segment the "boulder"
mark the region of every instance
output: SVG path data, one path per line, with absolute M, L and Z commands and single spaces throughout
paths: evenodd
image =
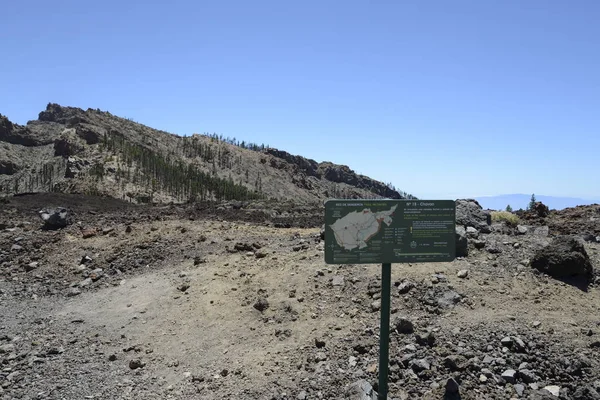
M 483 210 L 479 203 L 473 199 L 460 199 L 456 201 L 456 224 L 466 228 L 471 227 L 476 229 L 482 233 L 491 233 L 491 213 L 487 210 Z
M 67 209 L 62 207 L 54 209 L 47 209 L 39 211 L 39 214 L 44 223 L 44 229 L 54 230 L 66 227 L 69 223 L 68 219 L 69 215 Z
M 579 276 L 584 277 L 589 280 L 593 279 L 593 267 L 582 242 L 576 236 L 570 235 L 562 235 L 557 237 L 547 246 L 537 251 L 531 262 L 532 267 L 553 277 L 560 278 L 565 278 L 575 276 Z

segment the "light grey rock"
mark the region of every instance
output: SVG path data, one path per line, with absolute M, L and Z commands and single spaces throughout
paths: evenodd
M 366 380 L 362 379 L 347 386 L 345 392 L 344 398 L 351 400 L 377 400 L 377 395 L 374 391 L 372 385 Z
M 506 382 L 511 383 L 511 384 L 516 382 L 517 373 L 516 371 L 512 369 L 508 369 L 503 372 L 501 376 Z
M 332 285 L 335 286 L 344 286 L 345 282 L 344 281 L 344 276 L 336 275 L 332 277 Z

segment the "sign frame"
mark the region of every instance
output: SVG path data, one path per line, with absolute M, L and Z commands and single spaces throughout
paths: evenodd
M 378 400 L 387 400 L 388 390 L 390 313 L 391 304 L 391 263 L 452 262 L 456 257 L 456 202 L 452 200 L 384 199 L 379 200 L 357 199 L 330 199 L 325 202 L 325 263 L 330 264 L 382 264 L 382 272 L 380 328 L 380 344 Z M 392 227 L 399 211 L 404 219 L 396 220 L 396 226 Z M 345 248 L 335 257 L 335 245 L 339 248 Z M 346 207 L 351 207 L 346 214 L 341 211 Z M 347 255 L 354 250 L 357 257 Z M 370 242 L 373 248 L 368 249 Z M 367 254 L 363 258 L 359 254 Z M 372 211 L 373 206 L 378 210 Z

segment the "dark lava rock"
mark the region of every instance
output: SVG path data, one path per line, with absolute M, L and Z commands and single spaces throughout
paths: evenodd
M 400 317 L 395 320 L 394 324 L 394 328 L 398 333 L 405 334 L 410 334 L 414 332 L 414 328 L 413 323 L 409 320 L 405 318 Z
M 460 199 L 456 201 L 456 225 L 465 227 L 472 227 L 483 233 L 491 233 L 491 214 L 488 210 L 483 210 L 480 204 L 475 199 Z
M 593 279 L 593 267 L 582 242 L 580 242 L 576 236 L 570 235 L 562 235 L 557 237 L 547 246 L 537 251 L 534 256 L 531 262 L 532 267 L 553 277 L 558 278 L 563 278 L 575 276 L 584 277 L 589 280 Z
M 436 341 L 435 336 L 433 332 L 430 331 L 423 334 L 415 334 L 415 338 L 417 343 L 420 345 L 424 346 L 426 345 L 430 346 L 434 346 Z
M 261 312 L 269 308 L 269 304 L 267 300 L 264 298 L 259 298 L 255 303 L 253 306 L 256 310 L 261 311 Z
M 398 293 L 401 294 L 407 294 L 412 289 L 416 286 L 415 285 L 413 282 L 409 281 L 404 281 L 398 284 Z
M 582 386 L 577 388 L 571 397 L 574 400 L 600 400 L 600 394 L 594 387 L 590 385 Z
M 237 251 L 243 252 L 247 252 L 254 251 L 254 247 L 251 244 L 238 242 L 238 243 L 235 244 L 234 249 Z
M 133 370 L 140 368 L 142 368 L 146 365 L 139 359 L 134 359 L 129 362 L 129 368 Z
M 451 356 L 447 356 L 444 360 L 444 366 L 450 370 L 453 371 L 461 371 L 467 368 L 468 364 L 468 361 L 464 356 L 460 355 L 449 355 Z
M 58 207 L 60 208 L 52 209 L 40 210 L 39 214 L 44 223 L 44 229 L 53 230 L 60 229 L 66 227 L 69 223 L 68 216 L 69 218 L 68 212 L 66 208 Z

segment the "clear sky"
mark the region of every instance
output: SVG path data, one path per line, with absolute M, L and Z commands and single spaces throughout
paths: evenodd
M 450 198 L 508 193 L 530 193 L 591 198 L 600 196 L 600 2 L 595 0 L 449 0 L 347 0 L 131 1 L 18 1 L 4 1 L 0 19 L 0 112 L 19 124 L 36 118 L 49 102 L 84 108 L 97 108 L 181 135 L 208 131 L 268 145 L 318 160 L 334 161 L 422 198 Z

